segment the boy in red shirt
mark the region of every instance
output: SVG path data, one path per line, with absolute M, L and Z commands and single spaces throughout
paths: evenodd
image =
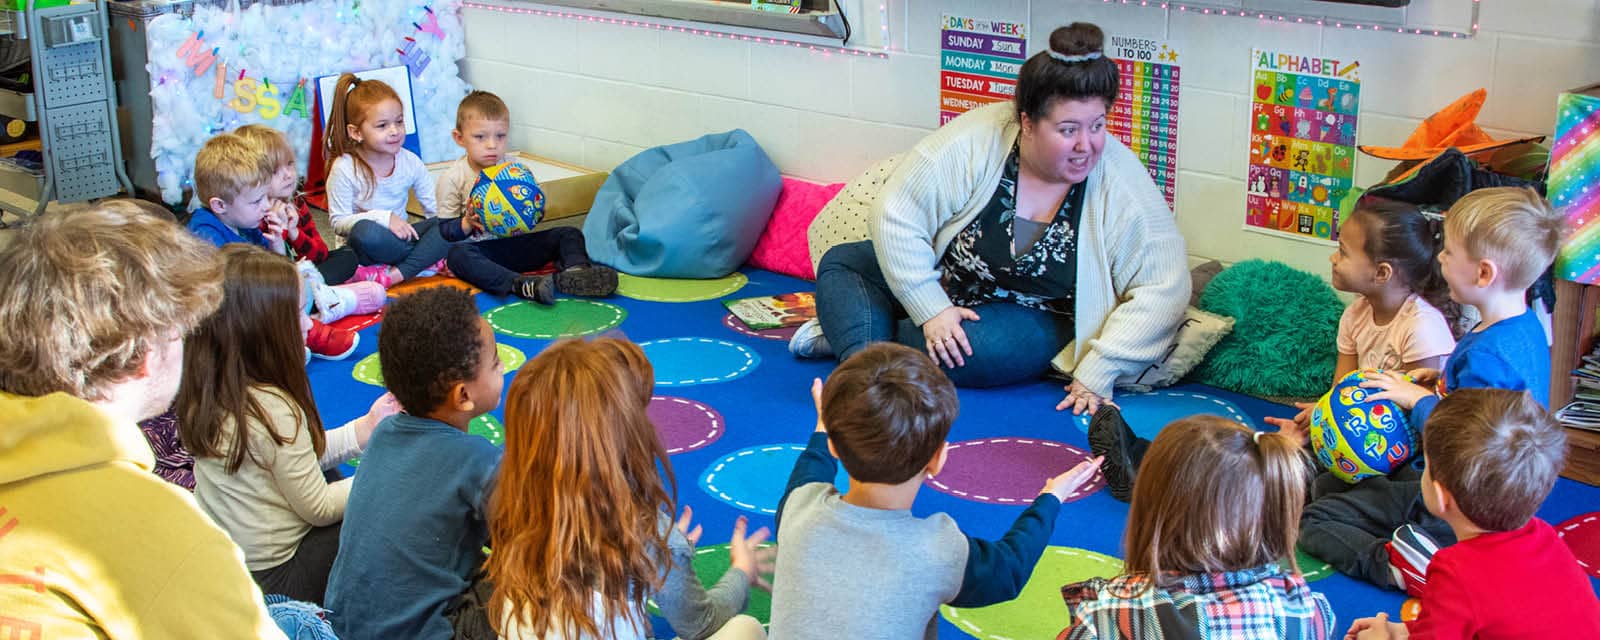
M 1346 634 L 1346 640 L 1398 638 L 1600 638 L 1600 601 L 1572 553 L 1547 522 L 1532 516 L 1551 490 L 1565 459 L 1566 435 L 1545 410 L 1525 392 L 1485 389 L 1459 389 L 1440 401 L 1423 430 L 1423 451 L 1426 463 L 1420 486 L 1427 511 L 1449 523 L 1459 542 L 1437 551 L 1427 565 L 1419 618 L 1404 624 L 1387 621 L 1387 614 L 1357 620 Z

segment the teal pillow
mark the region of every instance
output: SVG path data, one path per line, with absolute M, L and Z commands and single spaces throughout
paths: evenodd
M 1207 286 L 1198 303 L 1199 309 L 1236 319 L 1232 332 L 1220 341 L 1188 378 L 1192 381 L 1259 397 L 1318 397 L 1329 389 L 1337 360 L 1337 327 L 1344 307 L 1331 286 L 1317 276 L 1275 261 L 1251 260 L 1235 264 L 1219 273 Z

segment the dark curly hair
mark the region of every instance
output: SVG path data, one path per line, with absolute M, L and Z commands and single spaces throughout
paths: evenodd
M 388 306 L 380 328 L 378 349 L 384 383 L 408 414 L 425 416 L 443 404 L 451 386 L 474 379 L 483 357 L 495 357 L 483 353 L 479 343 L 479 312 L 470 294 L 457 288 L 443 286 L 427 288 L 401 297 Z

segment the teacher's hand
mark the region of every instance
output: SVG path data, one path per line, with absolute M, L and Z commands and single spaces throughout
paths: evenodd
M 1088 414 L 1092 416 L 1098 409 L 1101 404 L 1112 404 L 1110 398 L 1100 396 L 1083 385 L 1075 379 L 1071 384 L 1065 387 L 1068 394 L 1055 408 L 1059 411 L 1064 409 L 1071 408 L 1074 415 Z
M 961 324 L 962 320 L 973 321 L 980 320 L 979 314 L 970 309 L 951 305 L 923 324 L 927 353 L 937 362 L 948 368 L 965 365 L 963 354 L 970 357 L 973 353 Z

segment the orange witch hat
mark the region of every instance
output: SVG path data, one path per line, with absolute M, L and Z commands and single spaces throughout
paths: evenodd
M 1390 182 L 1406 178 L 1419 167 L 1450 148 L 1456 148 L 1466 155 L 1471 156 L 1526 142 L 1537 142 L 1545 139 L 1542 135 L 1496 141 L 1474 122 L 1486 99 L 1487 90 L 1480 88 L 1463 96 L 1424 120 L 1400 147 L 1360 146 L 1362 152 L 1375 157 L 1392 160 L 1420 161 L 1408 171 Z

